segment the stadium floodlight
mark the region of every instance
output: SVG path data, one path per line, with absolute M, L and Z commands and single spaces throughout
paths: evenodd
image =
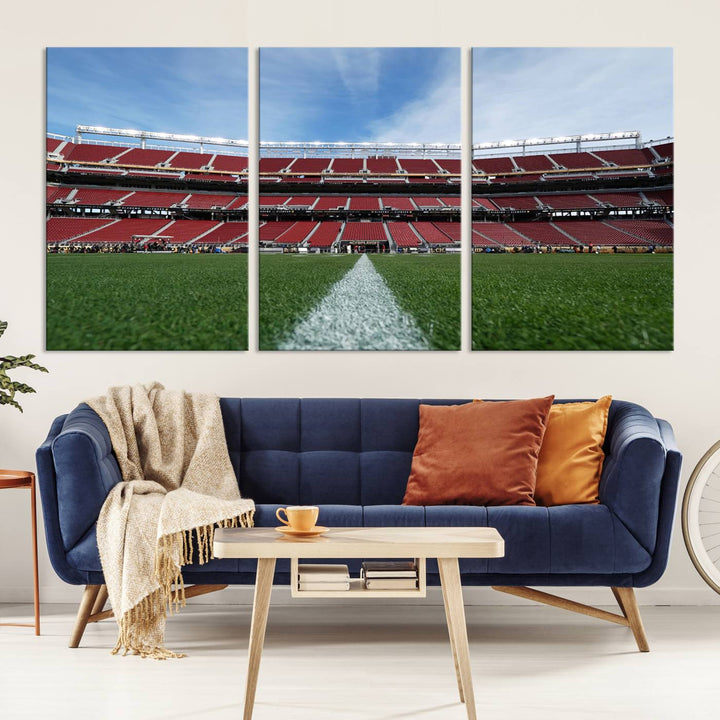
M 98 126 L 77 125 L 76 130 L 79 139 L 84 134 L 103 135 L 121 137 L 137 138 L 144 142 L 146 140 L 158 140 L 201 145 L 219 145 L 239 147 L 248 149 L 248 141 L 244 139 L 235 139 L 219 137 L 210 137 L 185 134 L 167 133 L 124 128 L 114 128 Z
M 640 131 L 622 131 L 609 133 L 597 133 L 533 138 L 477 143 L 473 144 L 473 150 L 482 150 L 501 149 L 511 147 L 525 148 L 532 146 L 543 146 L 561 144 L 575 144 L 578 150 L 582 143 L 590 141 L 609 141 L 625 139 L 631 139 L 638 143 L 641 136 Z
M 302 156 L 307 152 L 311 152 L 316 156 L 356 157 L 369 156 L 376 154 L 393 154 L 403 157 L 424 157 L 433 153 L 449 157 L 461 157 L 461 145 L 450 143 L 426 143 L 410 142 L 406 143 L 361 141 L 357 142 L 340 141 L 336 142 L 324 142 L 314 141 L 310 142 L 288 141 L 260 141 L 261 157 L 281 156 L 285 153 Z

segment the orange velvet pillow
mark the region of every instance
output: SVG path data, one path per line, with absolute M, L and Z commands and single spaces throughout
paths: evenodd
M 420 405 L 420 421 L 418 439 L 413 455 L 411 471 L 403 501 L 404 505 L 533 505 L 537 463 L 553 395 L 545 398 L 502 402 L 470 403 L 453 406 Z
M 547 427 L 539 457 L 535 495 L 535 504 L 547 506 L 578 503 L 598 503 L 598 489 L 604 458 L 603 445 L 607 428 L 608 415 L 612 397 L 604 396 L 597 401 L 553 405 L 549 413 Z

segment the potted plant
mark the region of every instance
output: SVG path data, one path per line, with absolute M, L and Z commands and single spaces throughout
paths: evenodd
M 25 367 L 43 372 L 49 372 L 46 368 L 32 362 L 36 355 L 28 354 L 28 355 L 17 357 L 9 355 L 7 356 L 0 356 L 0 404 L 7 404 L 15 407 L 22 412 L 22 407 L 15 398 L 16 393 L 32 393 L 36 392 L 34 389 L 26 384 L 11 379 L 8 374 L 9 371 L 19 367 Z M 4 333 L 8 324 L 4 321 L 0 321 L 0 338 Z

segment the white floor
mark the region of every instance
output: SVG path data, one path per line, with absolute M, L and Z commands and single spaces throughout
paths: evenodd
M 478 718 L 545 720 L 595 718 L 669 720 L 720 717 L 720 607 L 641 607 L 652 652 L 640 654 L 627 628 L 543 606 L 476 606 L 466 608 Z M 89 626 L 79 650 L 66 648 L 76 609 L 63 605 L 43 606 L 41 638 L 29 628 L 0 627 L 0 719 L 16 718 L 174 720 L 201 718 L 241 719 L 250 613 L 248 606 L 191 606 L 168 622 L 167 646 L 189 653 L 186 659 L 162 662 L 110 655 L 116 637 L 113 620 Z M 442 606 L 375 605 L 322 607 L 303 605 L 271 607 L 253 720 L 463 720 L 467 715 L 459 701 Z M 0 617 L 3 622 L 29 620 L 30 606 L 0 605 Z

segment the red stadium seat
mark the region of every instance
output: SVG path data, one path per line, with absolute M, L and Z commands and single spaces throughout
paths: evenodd
M 248 157 L 217 154 L 212 161 L 212 169 L 218 171 L 225 171 L 237 173 L 242 173 L 247 171 L 248 165 Z
M 481 243 L 481 237 L 497 246 L 513 247 L 532 246 L 533 244 L 530 240 L 517 232 L 506 224 L 489 222 L 487 223 L 473 223 L 473 245 L 477 246 L 492 247 L 486 243 Z
M 178 151 L 169 161 L 169 166 L 176 168 L 190 170 L 199 170 L 204 168 L 209 164 L 213 157 L 211 154 L 186 151 Z
M 576 247 L 581 244 L 574 239 L 565 234 L 552 223 L 545 221 L 538 221 L 536 222 L 515 222 L 507 223 L 508 226 L 517 233 L 542 246 L 563 247 Z
M 526 171 L 540 171 L 556 169 L 556 166 L 548 156 L 544 154 L 538 155 L 514 156 L 512 159 L 519 168 Z
M 289 166 L 288 170 L 290 173 L 313 174 L 318 174 L 327 169 L 330 164 L 330 158 L 298 158 Z
M 353 242 L 356 241 L 385 241 L 387 238 L 383 222 L 361 222 L 346 222 L 343 230 L 341 240 Z
M 390 174 L 399 173 L 399 168 L 395 157 L 370 157 L 366 159 L 366 168 L 370 173 L 379 174 Z
M 387 227 L 394 242 L 400 248 L 409 248 L 422 246 L 421 239 L 413 230 L 409 223 L 405 222 L 388 222 Z
M 309 238 L 308 243 L 311 247 L 318 248 L 329 248 L 337 239 L 342 223 L 338 222 L 321 222 L 318 227 Z
M 340 196 L 326 195 L 318 198 L 318 201 L 313 208 L 315 210 L 334 210 L 346 208 L 348 198 L 347 196 Z
M 281 245 L 297 245 L 303 242 L 316 228 L 319 223 L 312 221 L 303 221 L 295 223 L 289 228 L 275 239 L 275 243 Z
M 380 198 L 368 196 L 354 196 L 350 198 L 350 202 L 349 209 L 352 211 L 358 210 L 367 211 L 376 211 L 380 210 Z
M 365 169 L 365 162 L 364 158 L 334 158 L 330 169 L 336 174 L 341 174 L 345 173 L 352 174 L 356 174 Z
M 429 245 L 446 245 L 455 242 L 452 238 L 441 229 L 443 226 L 450 225 L 454 223 L 436 223 L 424 222 L 415 222 L 411 225 Z
M 146 149 L 140 148 L 134 148 L 122 154 L 118 159 L 116 163 L 126 165 L 149 166 L 155 166 L 165 162 L 175 153 L 171 150 Z
M 114 220 L 62 217 L 52 217 L 48 219 L 46 226 L 46 242 L 52 244 L 75 239 L 82 239 L 83 241 L 92 242 L 91 235 L 95 232 L 119 221 Z
M 417 207 L 409 197 L 383 196 L 381 199 L 383 207 L 390 209 L 406 211 L 413 211 L 417 209 Z
M 648 243 L 639 238 L 623 232 L 605 222 L 580 220 L 582 221 L 558 221 L 554 223 L 557 227 L 583 244 L 597 246 L 630 246 L 647 245 Z
M 226 222 L 222 223 L 198 240 L 192 243 L 202 245 L 223 245 L 232 243 L 239 244 L 247 244 L 248 222 Z

